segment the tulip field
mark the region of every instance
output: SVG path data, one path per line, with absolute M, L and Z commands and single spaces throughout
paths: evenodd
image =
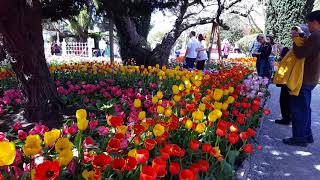
M 88 180 L 121 179 L 144 180 L 167 179 L 192 180 L 201 179 L 232 179 L 235 175 L 236 170 L 247 157 L 252 153 L 261 151 L 263 147 L 253 141 L 263 116 L 271 112 L 263 107 L 269 97 L 268 87 L 269 80 L 257 76 L 249 65 L 253 60 L 241 58 L 245 63 L 230 63 L 236 60 L 228 61 L 229 65 L 221 67 L 204 71 L 190 71 L 177 66 L 173 68 L 157 66 L 153 67 L 112 65 L 102 62 L 90 62 L 50 65 L 49 70 L 56 84 L 57 90 L 66 104 L 81 107 L 71 116 L 66 118 L 62 127 L 51 129 L 42 124 L 37 124 L 30 130 L 26 131 L 19 122 L 15 123 L 8 132 L 0 132 L 0 179 L 33 179 L 37 180 L 54 179 L 83 179 Z M 23 107 L 24 97 L 9 67 L 0 68 L 0 83 L 3 88 L 0 92 L 0 118 L 8 114 L 16 112 Z

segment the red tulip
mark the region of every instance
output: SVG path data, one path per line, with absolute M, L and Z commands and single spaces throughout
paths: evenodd
M 239 129 L 236 125 L 232 124 L 229 128 L 230 132 L 235 133 L 236 133 L 240 130 Z
M 256 131 L 250 128 L 248 128 L 247 131 L 248 136 L 251 137 L 252 137 L 256 135 Z
M 181 171 L 179 178 L 179 180 L 196 180 L 196 176 L 193 171 L 192 171 L 188 169 L 185 169 Z
M 93 160 L 92 163 L 92 164 L 95 169 L 104 170 L 112 161 L 112 157 L 108 155 L 105 154 L 105 153 L 101 153 L 103 154 L 96 155 Z
M 109 121 L 112 127 L 115 128 L 118 126 L 119 126 L 123 125 L 124 121 L 122 117 L 120 116 L 112 116 Z
M 136 124 L 133 126 L 134 132 L 137 136 L 138 135 L 144 132 L 145 130 L 144 126 L 143 126 L 139 124 Z
M 170 153 L 168 150 L 167 152 L 165 148 L 161 148 L 163 149 L 160 149 L 160 155 L 163 160 L 168 160 L 170 157 Z
M 112 163 L 112 169 L 119 172 L 125 171 L 124 170 L 126 164 L 126 160 L 122 158 L 115 158 Z
M 110 140 L 108 144 L 107 151 L 108 152 L 115 152 L 119 150 L 120 149 L 121 143 L 119 139 L 113 138 L 111 139 Z
M 247 144 L 243 146 L 243 149 L 245 153 L 250 154 L 253 152 L 253 146 L 251 144 Z
M 198 140 L 194 139 L 192 139 L 189 146 L 191 150 L 196 151 L 199 149 L 200 143 Z
M 154 168 L 155 169 L 157 173 L 157 177 L 164 177 L 166 174 L 166 161 L 162 160 L 164 159 L 159 158 L 155 158 L 152 162 L 152 168 Z
M 142 166 L 142 168 L 140 174 L 140 180 L 156 180 L 157 174 L 156 170 L 150 166 Z
M 226 130 L 224 129 L 218 128 L 216 131 L 217 136 L 221 137 L 225 136 L 226 132 Z
M 149 158 L 149 151 L 145 149 L 139 149 L 135 152 L 137 153 L 137 157 L 136 157 L 138 164 L 142 164 L 147 162 Z
M 150 138 L 147 139 L 144 141 L 144 145 L 147 150 L 152 150 L 155 146 L 157 143 L 154 139 L 148 139 Z
M 246 132 L 242 132 L 240 133 L 240 137 L 243 141 L 244 140 L 248 139 L 248 133 Z
M 263 146 L 259 145 L 258 144 L 257 149 L 258 151 L 262 151 L 263 150 Z
M 212 148 L 213 147 L 209 144 L 202 144 L 202 151 L 205 153 L 210 153 L 210 152 Z
M 238 142 L 239 138 L 237 134 L 236 133 L 232 133 L 228 135 L 227 138 L 230 143 L 230 144 L 234 144 Z
M 175 162 L 171 162 L 170 166 L 169 167 L 169 171 L 172 176 L 175 175 L 179 174 L 181 168 L 179 163 Z
M 135 158 L 128 156 L 126 160 L 125 169 L 125 170 L 132 171 L 130 170 L 135 170 L 137 166 L 137 160 Z
M 204 160 L 200 160 L 198 163 L 199 166 L 201 171 L 203 172 L 207 172 L 209 168 L 209 164 L 208 161 Z
M 190 165 L 190 169 L 193 173 L 194 171 L 194 174 L 198 174 L 199 170 L 200 172 L 200 168 L 199 164 L 195 163 L 194 163 Z
M 265 116 L 266 115 L 270 115 L 271 112 L 270 109 L 266 108 L 264 111 Z

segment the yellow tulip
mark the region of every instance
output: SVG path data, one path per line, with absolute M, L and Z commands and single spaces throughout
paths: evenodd
M 225 96 L 229 95 L 229 90 L 225 89 L 224 91 L 223 89 L 223 95 L 225 95 Z
M 133 149 L 128 152 L 128 156 L 136 158 L 137 157 L 137 153 L 136 149 Z
M 206 105 L 202 103 L 199 105 L 199 110 L 204 112 L 206 109 Z
M 76 118 L 79 119 L 86 119 L 87 117 L 87 111 L 84 109 L 80 109 L 76 111 Z
M 54 129 L 52 130 L 44 133 L 44 140 L 45 144 L 47 144 L 49 146 L 53 146 L 56 141 L 60 136 L 60 130 L 56 129 Z
M 215 89 L 213 96 L 214 100 L 218 101 L 222 98 L 223 94 L 223 90 L 219 89 Z
M 139 99 L 135 99 L 134 102 L 134 107 L 136 108 L 140 108 L 141 106 L 141 100 Z
M 234 91 L 234 87 L 229 87 L 228 91 L 229 89 L 229 93 L 233 93 Z
M 59 154 L 58 160 L 60 164 L 60 165 L 65 166 L 66 166 L 70 163 L 73 158 L 73 152 L 70 150 L 63 150 L 65 151 L 61 151 Z
M 158 99 L 162 99 L 163 98 L 163 94 L 162 91 L 158 91 L 156 95 Z
M 229 105 L 229 104 L 225 102 L 225 103 L 222 104 L 222 110 L 227 110 Z
M 124 125 L 120 125 L 122 126 L 117 126 L 117 133 L 120 133 L 124 135 L 126 134 L 128 127 Z
M 86 119 L 77 119 L 77 123 L 78 129 L 83 131 L 87 129 L 89 121 Z
M 1 141 L 0 144 L 0 167 L 3 166 L 8 166 L 12 164 L 14 162 L 16 155 L 15 143 L 13 142 L 5 141 Z
M 185 124 L 185 126 L 187 129 L 191 129 L 193 125 L 193 122 L 191 120 L 187 120 Z
M 179 85 L 179 90 L 182 91 L 185 89 L 185 86 L 182 84 Z
M 26 156 L 32 156 L 38 154 L 41 150 L 41 145 L 42 141 L 39 135 L 28 135 L 26 139 L 25 144 L 22 148 L 23 151 Z
M 160 125 L 161 124 L 156 124 L 153 129 L 153 132 L 156 137 L 162 136 L 163 135 L 165 130 L 164 126 Z
M 158 103 L 158 99 L 157 96 L 153 96 L 155 97 L 152 97 L 152 103 L 154 104 Z
M 165 109 L 163 109 L 165 108 L 160 105 L 158 105 L 157 108 L 157 113 L 159 114 L 163 114 Z
M 235 99 L 234 97 L 230 96 L 229 96 L 227 100 L 227 103 L 231 104 L 234 103 Z
M 177 95 L 173 95 L 175 96 L 173 98 L 175 102 L 179 102 L 181 100 L 181 96 Z
M 166 117 L 170 117 L 172 114 L 172 110 L 169 108 L 165 110 L 165 115 Z
M 179 86 L 175 85 L 173 85 L 172 88 L 173 94 L 178 94 L 179 92 Z
M 142 120 L 146 118 L 146 112 L 144 111 L 140 111 L 142 112 L 139 112 L 138 116 L 140 120 Z
M 210 122 L 214 122 L 218 119 L 218 115 L 217 114 L 216 115 L 213 111 L 209 113 L 208 118 Z
M 94 180 L 94 177 L 95 171 L 91 170 L 93 171 L 84 170 L 82 173 L 82 177 L 86 180 Z
M 198 123 L 200 124 L 197 124 L 195 131 L 201 134 L 202 133 L 205 131 L 206 127 L 207 126 L 203 123 Z
M 218 118 L 221 118 L 222 117 L 222 113 L 221 110 L 217 109 L 216 109 L 212 111 L 214 112 L 213 113 L 216 115 L 217 115 Z
M 200 111 L 196 111 L 192 113 L 192 118 L 193 116 L 194 121 L 199 122 L 197 121 L 202 121 L 204 117 L 204 112 Z
M 56 143 L 55 146 L 55 151 L 58 153 L 60 153 L 64 151 L 72 151 L 73 144 L 70 142 L 68 138 L 59 138 Z
M 215 102 L 214 104 L 214 108 L 220 110 L 222 109 L 222 103 L 218 102 Z

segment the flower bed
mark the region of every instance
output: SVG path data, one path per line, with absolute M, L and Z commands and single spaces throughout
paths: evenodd
M 56 82 L 58 91 L 62 96 L 66 103 L 83 107 L 75 112 L 75 116 L 68 118 L 62 128 L 50 130 L 40 123 L 28 132 L 23 131 L 19 123 L 15 124 L 9 132 L 0 133 L 0 178 L 45 179 L 117 179 L 155 179 L 159 178 L 168 179 L 231 179 L 234 175 L 235 169 L 248 154 L 261 147 L 254 144 L 252 140 L 255 135 L 255 130 L 263 113 L 270 114 L 263 107 L 268 97 L 267 85 L 268 81 L 252 75 L 252 70 L 243 66 L 235 66 L 215 72 L 208 72 L 204 74 L 200 71 L 189 72 L 178 67 L 171 69 L 164 67 L 111 66 L 106 63 L 89 63 L 50 66 L 50 71 Z

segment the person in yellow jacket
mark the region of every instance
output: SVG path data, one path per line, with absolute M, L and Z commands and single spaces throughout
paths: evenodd
M 290 95 L 298 96 L 302 85 L 303 80 L 304 68 L 304 58 L 302 59 L 297 58 L 294 53 L 292 48 L 283 59 L 280 64 L 278 70 L 275 74 L 273 81 L 275 84 L 286 85 L 289 90 Z M 292 33 L 297 35 L 293 38 L 293 42 L 298 46 L 303 46 L 304 42 L 305 34 L 299 26 L 296 26 L 291 29 Z

